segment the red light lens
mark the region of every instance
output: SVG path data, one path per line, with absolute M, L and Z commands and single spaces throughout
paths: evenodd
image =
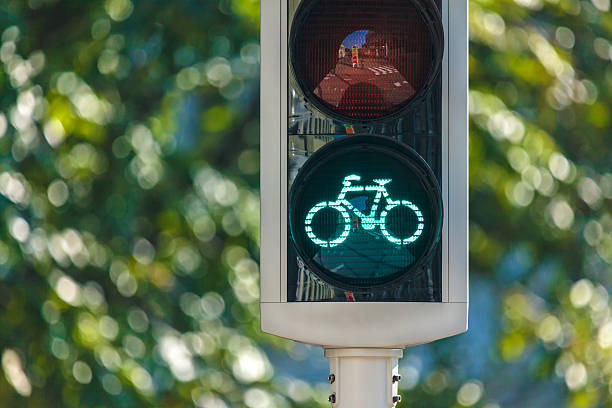
M 437 72 L 441 55 L 441 21 L 427 21 L 422 4 L 404 0 L 304 0 L 294 18 L 291 36 L 291 58 L 295 79 L 304 95 L 319 109 L 338 118 L 364 120 L 381 118 L 403 109 L 429 86 Z M 428 7 L 437 7 L 428 1 Z

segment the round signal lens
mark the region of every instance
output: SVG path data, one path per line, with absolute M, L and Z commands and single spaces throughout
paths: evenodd
M 308 102 L 327 115 L 350 122 L 375 120 L 394 115 L 422 99 L 432 86 L 439 71 L 443 50 L 443 28 L 437 7 L 432 0 L 356 0 L 349 2 L 337 0 L 303 0 L 293 20 L 290 38 L 290 59 L 295 81 Z
M 390 138 L 371 135 L 346 136 L 328 144 L 312 155 L 298 173 L 290 192 L 289 224 L 292 241 L 297 252 L 308 267 L 322 279 L 335 286 L 355 290 L 387 285 L 399 280 L 414 278 L 435 248 L 439 240 L 442 222 L 442 208 L 440 191 L 435 176 L 427 164 L 414 150 Z

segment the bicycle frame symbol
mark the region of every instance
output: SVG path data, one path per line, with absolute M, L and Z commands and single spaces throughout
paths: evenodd
M 305 220 L 305 227 L 306 233 L 313 243 L 324 248 L 330 248 L 342 244 L 349 236 L 352 226 L 350 213 L 355 214 L 361 221 L 362 228 L 366 230 L 373 230 L 379 226 L 384 237 L 391 243 L 399 246 L 412 244 L 422 235 L 424 227 L 424 218 L 422 213 L 416 205 L 407 200 L 393 200 L 389 195 L 385 186 L 393 179 L 373 179 L 375 185 L 360 186 L 352 184 L 361 180 L 359 175 L 350 175 L 345 177 L 342 183 L 343 187 L 335 201 L 327 201 L 319 203 L 313 206 L 308 213 Z M 390 211 L 399 206 L 404 206 L 413 211 L 417 218 L 418 222 L 417 228 L 410 237 L 402 239 L 393 236 L 386 227 L 386 218 Z M 318 238 L 312 228 L 313 219 L 317 213 L 327 207 L 338 211 L 343 219 L 343 230 L 338 238 L 327 240 Z M 350 192 L 365 192 L 376 192 L 370 213 L 366 215 L 356 208 L 346 198 L 346 194 Z M 381 199 L 386 199 L 386 205 L 377 220 L 376 215 Z

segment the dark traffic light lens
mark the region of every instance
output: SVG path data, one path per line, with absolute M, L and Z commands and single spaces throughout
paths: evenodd
M 430 168 L 416 152 L 390 138 L 368 135 L 342 137 L 323 147 L 309 158 L 294 181 L 290 194 L 290 233 L 296 250 L 307 266 L 324 280 L 336 286 L 354 290 L 386 285 L 398 280 L 413 278 L 438 243 L 442 221 L 441 198 L 437 182 Z
M 291 62 L 295 79 L 300 89 L 309 102 L 325 113 L 342 120 L 353 120 L 364 121 L 386 117 L 402 110 L 425 94 L 432 84 L 439 70 L 443 49 L 442 24 L 435 4 L 430 0 L 303 0 L 293 20 L 290 42 Z

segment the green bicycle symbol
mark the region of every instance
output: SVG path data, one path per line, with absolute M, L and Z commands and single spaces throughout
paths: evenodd
M 355 215 L 360 219 L 362 228 L 366 230 L 373 230 L 379 226 L 384 237 L 390 242 L 396 245 L 406 245 L 414 243 L 423 233 L 424 225 L 424 218 L 422 213 L 416 205 L 407 200 L 392 200 L 385 186 L 393 179 L 373 179 L 375 185 L 360 186 L 352 184 L 361 180 L 359 175 L 350 175 L 345 177 L 342 183 L 343 187 L 335 201 L 326 201 L 314 205 L 306 215 L 305 224 L 306 234 L 313 243 L 324 248 L 330 248 L 342 244 L 348 237 L 351 231 L 351 213 Z M 418 221 L 417 227 L 410 237 L 402 239 L 392 235 L 386 227 L 386 218 L 390 211 L 399 206 L 405 206 L 414 212 Z M 314 232 L 312 226 L 313 219 L 317 213 L 326 208 L 330 208 L 339 212 L 343 220 L 343 230 L 339 237 L 327 240 L 319 238 Z M 356 208 L 345 198 L 348 192 L 363 192 L 376 192 L 370 213 L 366 215 Z M 378 219 L 376 215 L 381 199 L 387 202 Z

